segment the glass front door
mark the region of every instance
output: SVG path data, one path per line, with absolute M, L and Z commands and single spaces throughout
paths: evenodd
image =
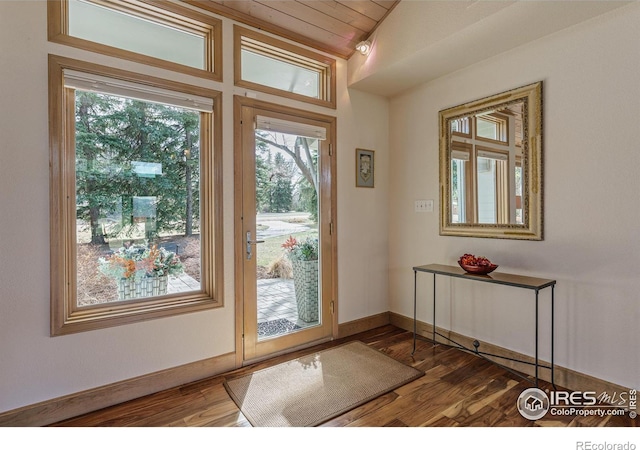
M 242 222 L 243 265 L 244 359 L 249 360 L 331 336 L 331 259 L 325 260 L 327 252 L 331 252 L 330 225 L 324 216 L 328 214 L 322 202 L 328 187 L 321 184 L 322 164 L 329 157 L 325 129 L 321 126 L 298 122 L 294 116 L 289 120 L 269 116 L 269 112 L 245 107 L 243 123 L 255 124 L 251 127 L 243 127 L 243 215 Z

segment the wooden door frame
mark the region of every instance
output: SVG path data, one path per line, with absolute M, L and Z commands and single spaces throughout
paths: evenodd
M 244 345 L 243 341 L 244 319 L 244 263 L 245 241 L 242 217 L 243 211 L 243 181 L 242 177 L 243 161 L 242 116 L 244 107 L 249 107 L 280 114 L 292 115 L 302 119 L 312 120 L 325 123 L 330 132 L 328 138 L 331 150 L 329 154 L 329 167 L 321 167 L 321 172 L 319 178 L 320 184 L 325 186 L 329 182 L 330 190 L 330 217 L 322 217 L 322 221 L 329 221 L 331 230 L 330 237 L 330 258 L 331 274 L 330 295 L 332 300 L 331 329 L 332 339 L 338 338 L 338 285 L 337 256 L 337 176 L 336 153 L 336 129 L 337 119 L 334 117 L 250 98 L 241 96 L 234 96 L 234 224 L 235 320 L 235 343 L 236 367 L 244 366 Z M 311 346 L 317 342 L 312 342 L 302 346 Z

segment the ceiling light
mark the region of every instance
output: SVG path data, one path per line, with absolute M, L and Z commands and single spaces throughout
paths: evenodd
M 357 44 L 356 48 L 362 55 L 366 55 L 370 52 L 372 44 L 370 40 L 364 40 L 366 41 L 362 41 Z

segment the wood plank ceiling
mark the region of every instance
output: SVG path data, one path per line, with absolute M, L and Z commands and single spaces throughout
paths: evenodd
M 356 44 L 368 37 L 397 4 L 401 0 L 350 0 L 334 1 L 312 0 L 182 0 L 185 2 L 211 12 L 263 30 L 339 57 L 348 58 L 354 53 Z

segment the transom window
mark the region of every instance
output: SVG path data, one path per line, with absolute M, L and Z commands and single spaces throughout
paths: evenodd
M 221 25 L 220 21 L 169 2 L 147 2 L 143 0 L 63 0 L 48 2 L 49 26 L 49 40 L 93 51 L 217 80 L 221 80 Z
M 52 193 L 52 334 L 62 334 L 221 305 L 220 250 L 214 240 L 221 230 L 217 229 L 214 204 L 222 200 L 213 192 L 215 152 L 211 138 L 218 95 L 208 90 L 164 81 L 91 64 L 52 56 L 50 60 Z
M 509 134 L 508 125 L 508 118 L 504 116 L 496 114 L 486 114 L 476 116 L 476 137 L 486 139 L 503 143 L 507 143 Z
M 325 106 L 335 108 L 335 60 L 307 50 L 263 35 L 240 27 L 235 26 L 235 84 L 257 90 Z

